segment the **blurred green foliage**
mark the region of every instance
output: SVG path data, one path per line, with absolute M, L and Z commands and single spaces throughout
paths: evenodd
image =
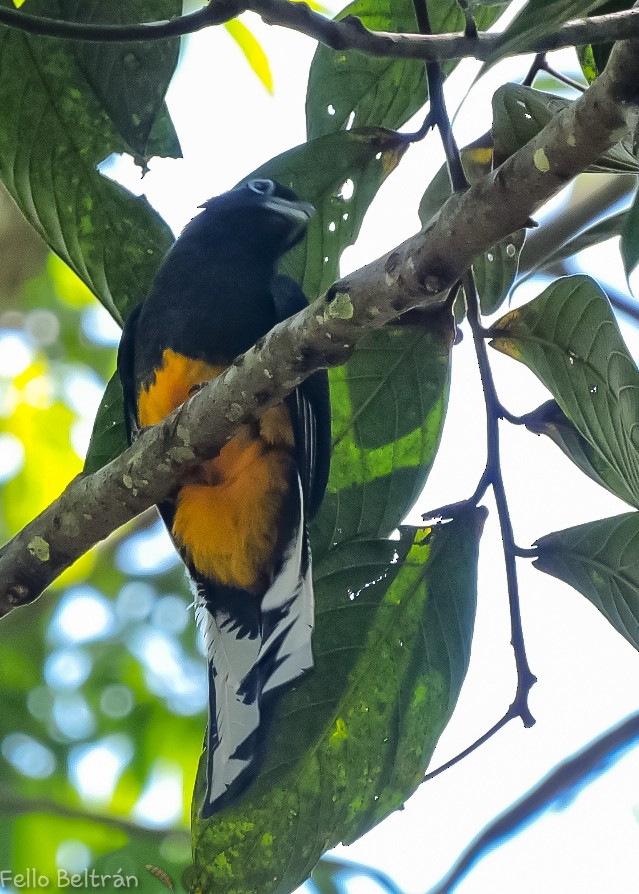
M 147 874 L 143 890 L 162 890 L 162 884 L 143 870 L 146 862 L 178 874 L 190 859 L 188 828 L 190 797 L 205 726 L 205 664 L 188 608 L 190 597 L 183 571 L 151 513 L 82 559 L 58 580 L 46 598 L 13 614 L 1 624 L 0 711 L 0 865 L 17 873 L 34 866 L 44 875 L 54 878 L 58 869 L 80 872 L 102 854 L 133 847 L 133 862 L 119 861 L 132 872 Z M 50 255 L 40 273 L 23 284 L 19 293 L 2 295 L 0 322 L 0 449 L 0 528 L 7 539 L 51 501 L 80 469 L 101 391 L 114 368 L 118 331 L 87 289 L 62 262 Z M 140 821 L 152 828 L 135 827 L 136 804 Z

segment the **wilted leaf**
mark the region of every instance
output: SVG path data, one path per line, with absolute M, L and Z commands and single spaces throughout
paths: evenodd
M 536 136 L 557 113 L 572 105 L 571 101 L 521 85 L 507 84 L 499 88 L 493 96 L 493 129 L 495 164 L 500 164 Z M 626 137 L 610 149 L 593 165 L 588 168 L 588 172 L 621 173 L 639 173 L 639 161 L 633 149 L 631 134 Z
M 639 512 L 631 512 L 626 514 L 574 527 L 542 537 L 536 544 L 539 554 L 534 564 L 538 569 L 564 581 L 576 589 L 597 607 L 619 633 L 635 647 L 639 648 L 639 523 Z
M 633 505 L 639 505 L 639 465 L 636 454 L 639 443 L 639 374 L 621 336 L 617 323 L 604 293 L 592 279 L 583 276 L 561 278 L 530 303 L 502 317 L 491 329 L 493 347 L 526 364 L 550 390 L 563 412 L 614 473 L 606 478 L 607 487 L 620 478 L 623 483 L 622 499 L 631 499 Z
M 194 806 L 195 863 L 205 867 L 218 894 L 289 894 L 307 877 L 324 850 L 342 841 L 351 841 L 399 807 L 420 783 L 437 740 L 452 712 L 467 668 L 475 610 L 477 549 L 485 511 L 475 510 L 449 524 L 435 528 L 428 539 L 426 530 L 405 530 L 400 541 L 355 540 L 334 549 L 316 568 L 317 622 L 314 643 L 316 667 L 282 698 L 276 710 L 266 760 L 258 779 L 238 803 L 205 822 L 197 814 L 203 791 L 205 763 L 201 764 Z
M 225 23 L 225 27 L 244 55 L 249 65 L 262 84 L 269 93 L 273 94 L 273 78 L 268 58 L 262 46 L 255 36 L 245 24 L 238 19 L 233 19 Z

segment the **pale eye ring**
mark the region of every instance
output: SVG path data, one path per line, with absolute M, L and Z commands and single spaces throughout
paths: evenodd
M 275 191 L 275 185 L 272 180 L 259 178 L 251 180 L 247 184 L 248 188 L 255 193 L 269 197 L 273 195 Z

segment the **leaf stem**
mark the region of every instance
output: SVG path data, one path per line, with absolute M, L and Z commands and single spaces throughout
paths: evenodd
M 452 767 L 471 754 L 492 737 L 513 718 L 510 708 L 498 722 L 493 725 L 490 729 L 476 740 L 468 747 L 445 763 L 441 765 L 434 770 L 425 774 L 424 781 L 428 781 L 436 777 Z

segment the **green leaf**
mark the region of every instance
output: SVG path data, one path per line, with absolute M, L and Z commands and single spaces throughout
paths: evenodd
M 639 565 L 637 558 L 639 547 L 639 513 L 631 512 L 626 514 L 577 526 L 542 537 L 536 544 L 539 554 L 534 563 L 536 568 L 564 581 L 584 595 L 607 619 L 618 632 L 635 647 L 639 649 Z
M 629 212 L 625 210 L 616 213 L 583 230 L 576 235 L 568 238 L 566 242 L 557 246 L 544 256 L 534 262 L 534 266 L 524 271 L 526 273 L 545 270 L 556 264 L 561 262 L 581 251 L 619 235 L 623 230 Z
M 166 40 L 130 43 L 69 41 L 69 45 L 95 95 L 113 122 L 117 131 L 132 149 L 134 155 L 146 161 L 149 157 L 148 140 L 159 114 L 169 116 L 163 100 L 177 64 L 179 51 L 179 39 Z M 182 12 L 182 0 L 112 0 L 108 3 L 87 3 L 83 0 L 27 0 L 26 8 L 31 12 L 60 19 L 94 23 L 127 24 L 178 18 Z M 171 141 L 164 146 L 155 141 L 156 154 L 180 157 L 179 144 Z
M 322 556 L 334 544 L 360 534 L 385 537 L 401 523 L 423 489 L 438 448 L 446 412 L 450 377 L 450 357 L 453 335 L 452 321 L 447 313 L 439 318 L 440 330 L 434 328 L 437 318 L 432 315 L 422 324 L 386 327 L 367 336 L 347 364 L 330 372 L 333 446 L 329 484 L 321 509 L 311 528 L 314 556 Z
M 244 55 L 249 65 L 268 93 L 273 94 L 273 78 L 268 58 L 258 40 L 246 25 L 238 19 L 233 19 L 223 24 Z
M 571 460 L 591 479 L 631 505 L 635 505 L 635 498 L 628 490 L 623 480 L 598 452 L 579 432 L 566 416 L 554 400 L 550 400 L 532 412 L 522 417 L 522 421 L 531 432 L 549 437 L 563 452 Z
M 495 161 L 496 166 L 500 164 L 537 135 L 556 114 L 573 104 L 573 102 L 554 95 L 545 93 L 523 85 L 507 84 L 499 88 L 493 96 L 493 130 Z M 598 162 L 588 168 L 588 172 L 619 173 L 639 173 L 639 161 L 634 150 L 632 135 L 628 135 L 599 158 Z
M 614 42 L 610 41 L 576 48 L 582 71 L 589 85 L 602 73 L 608 61 Z M 633 0 L 610 0 L 597 5 L 597 15 L 599 16 L 631 9 L 633 5 Z
M 268 177 L 288 186 L 305 200 L 312 203 L 317 211 L 308 226 L 305 239 L 285 256 L 280 270 L 299 282 L 310 301 L 329 288 L 338 275 L 341 252 L 356 241 L 366 211 L 382 183 L 397 165 L 407 148 L 406 142 L 393 133 L 377 126 L 327 135 L 298 146 L 272 159 L 247 176 L 242 183 L 256 177 Z
M 167 107 L 163 104 L 153 124 L 146 146 L 146 158 L 158 157 L 181 158 L 182 156 L 181 148 L 178 137 Z
M 639 506 L 639 464 L 636 457 L 639 444 L 639 374 L 621 336 L 616 320 L 604 293 L 593 280 L 585 276 L 572 276 L 557 280 L 531 302 L 501 318 L 491 329 L 493 347 L 527 365 L 550 390 L 563 412 L 613 472 L 615 476 L 606 476 L 607 487 L 620 478 L 624 486 L 620 496 Z
M 488 315 L 496 311 L 506 298 L 517 274 L 520 253 L 525 239 L 525 232 L 522 228 L 475 259 L 473 269 L 482 313 Z M 488 135 L 461 150 L 461 159 L 467 179 L 471 186 L 492 170 L 493 155 L 491 142 Z M 423 228 L 436 215 L 452 193 L 446 165 L 443 164 L 425 191 L 419 206 L 419 215 Z
M 355 540 L 337 547 L 316 568 L 317 621 L 314 642 L 316 668 L 282 698 L 276 710 L 265 763 L 258 778 L 239 802 L 207 821 L 200 820 L 198 806 L 203 793 L 205 764 L 201 763 L 196 790 L 193 821 L 195 862 L 206 869 L 217 894 L 289 894 L 307 877 L 323 851 L 341 841 L 350 842 L 398 808 L 420 784 L 437 741 L 454 708 L 468 664 L 475 612 L 477 552 L 485 511 L 475 510 L 446 525 L 436 527 L 429 538 L 426 530 L 404 530 L 399 541 Z
M 84 474 L 90 474 L 101 468 L 114 459 L 128 447 L 128 441 L 124 416 L 123 395 L 122 384 L 116 371 L 108 383 L 98 409 L 83 469 Z
M 602 69 L 600 68 L 594 51 L 594 47 L 590 45 L 576 47 L 578 58 L 583 75 L 590 86 L 600 74 Z
M 602 4 L 605 0 L 529 0 L 501 35 L 490 58 L 491 66 L 500 58 L 529 50 L 537 40 L 555 31 L 568 20 L 583 17 Z
M 401 127 L 428 99 L 425 66 L 421 61 L 381 59 L 350 50 L 336 51 L 320 45 L 315 53 L 309 77 L 306 108 L 308 138 L 312 139 L 337 131 L 365 125 L 378 125 L 394 129 Z M 367 28 L 376 31 L 415 32 L 417 28 L 412 0 L 355 0 L 337 15 L 338 21 L 350 16 L 357 16 Z M 433 33 L 463 31 L 465 23 L 464 16 L 456 0 L 439 0 L 428 4 Z M 489 28 L 503 10 L 503 5 L 483 5 L 473 12 L 479 29 Z M 457 60 L 444 63 L 444 73 L 449 74 L 457 64 Z
M 626 215 L 621 233 L 621 242 L 620 247 L 626 275 L 628 278 L 639 262 L 639 192 L 636 192 L 632 204 Z
M 525 229 L 520 229 L 481 255 L 473 264 L 476 288 L 480 298 L 480 307 L 482 314 L 489 315 L 495 312 L 507 298 L 518 272 L 519 256 L 525 240 Z
M 0 177 L 25 216 L 55 251 L 82 278 L 119 323 L 138 304 L 172 239 L 170 231 L 143 198 L 136 198 L 98 173 L 96 166 L 111 153 L 129 151 L 77 61 L 72 42 L 30 37 L 15 29 L 0 26 Z M 45 13 L 52 11 L 44 0 L 30 0 L 28 10 Z

